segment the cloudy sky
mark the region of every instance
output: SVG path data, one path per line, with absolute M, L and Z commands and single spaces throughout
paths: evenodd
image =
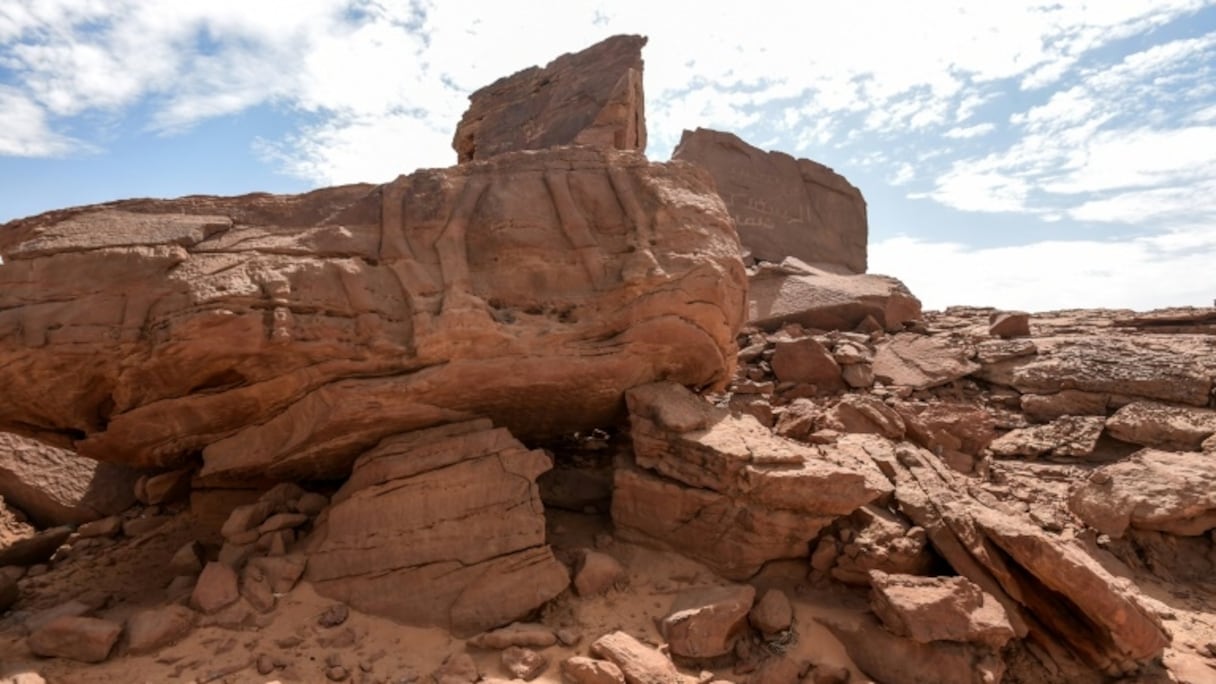
M 665 161 L 683 129 L 701 126 L 734 131 L 753 144 L 811 158 L 831 166 L 862 188 L 870 204 L 870 270 L 900 276 L 930 308 L 967 303 L 1039 310 L 1076 306 L 1149 307 L 1211 304 L 1216 295 L 1216 0 L 1113 0 L 1073 1 L 875 0 L 718 3 L 645 0 L 530 2 L 323 0 L 0 0 L 0 222 L 58 207 L 136 196 L 295 191 L 350 181 L 382 182 L 415 168 L 455 163 L 450 141 L 469 92 L 499 77 L 619 33 L 644 33 L 650 158 Z

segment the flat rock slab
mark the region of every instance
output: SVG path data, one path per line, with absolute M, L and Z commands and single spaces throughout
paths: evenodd
M 871 605 L 886 627 L 895 634 L 908 637 L 922 643 L 937 641 L 967 642 L 981 644 L 998 652 L 1015 634 L 1005 610 L 995 598 L 964 577 L 922 577 L 907 575 L 893 575 L 873 570 L 870 574 L 872 591 Z
M 905 323 L 921 320 L 921 304 L 903 284 L 894 278 L 873 274 L 857 275 L 839 274 L 811 266 L 793 259 L 785 259 L 781 266 L 763 265 L 753 271 L 749 277 L 748 302 L 748 322 L 765 330 L 775 330 L 788 323 L 796 323 L 808 329 L 829 330 L 853 330 L 871 320 L 879 327 L 891 332 L 903 330 Z
M 79 525 L 122 512 L 135 503 L 134 486 L 138 475 L 134 470 L 118 464 L 104 463 L 81 457 L 71 451 L 14 434 L 0 432 L 0 497 L 23 511 L 41 526 Z
M 612 663 L 619 668 L 628 684 L 693 684 L 697 679 L 681 674 L 670 659 L 656 649 L 647 646 L 625 632 L 618 631 L 600 637 L 591 646 L 591 653 Z
M 1001 457 L 1014 457 L 1018 456 L 1032 458 L 1048 456 L 1085 459 L 1094 455 L 1106 423 L 1102 416 L 1069 416 L 1065 415 L 1046 424 L 1027 427 L 1013 430 L 993 440 L 988 446 L 992 453 Z
M 29 537 L 16 540 L 0 548 L 0 566 L 11 565 L 28 566 L 42 563 L 50 559 L 58 548 L 64 544 L 71 535 L 73 531 L 71 527 L 63 526 L 40 531 Z
M 1216 411 L 1208 409 L 1174 406 L 1153 402 L 1137 401 L 1119 408 L 1106 422 L 1106 427 L 1112 436 L 1125 442 L 1162 449 L 1185 451 L 1198 451 L 1206 440 L 1216 433 Z
M 904 333 L 892 336 L 878 346 L 873 363 L 874 373 L 877 379 L 891 385 L 911 387 L 920 390 L 947 384 L 980 370 L 981 366 L 967 358 L 966 352 L 962 345 L 943 337 Z
M 539 150 L 557 146 L 578 144 L 629 150 L 645 151 L 646 141 L 641 51 L 648 39 L 635 35 L 616 35 L 578 52 L 563 55 L 543 67 L 533 67 L 500 79 L 470 95 L 470 106 L 458 124 L 453 142 L 460 163 L 484 159 L 506 152 L 522 150 Z
M 781 152 L 767 152 L 746 143 L 734 134 L 699 128 L 684 132 L 672 158 L 693 162 L 709 170 L 737 225 L 741 241 L 756 259 L 777 263 L 790 256 L 816 266 L 831 266 L 853 273 L 865 273 L 868 230 L 866 203 L 859 189 L 829 167 L 808 159 L 798 159 Z
M 202 479 L 212 487 L 252 477 L 326 479 L 346 476 L 356 456 L 389 435 L 484 414 L 524 438 L 564 435 L 618 421 L 625 388 L 662 378 L 694 386 L 725 384 L 732 372 L 746 284 L 733 224 L 706 173 L 686 163 L 650 164 L 638 153 L 581 147 L 510 153 L 448 169 L 419 171 L 382 186 L 342 186 L 294 196 L 191 197 L 174 200 L 132 200 L 45 214 L 0 226 L 0 358 L 0 429 L 16 427 L 42 439 L 73 443 L 82 456 L 143 467 L 176 468 L 202 452 Z

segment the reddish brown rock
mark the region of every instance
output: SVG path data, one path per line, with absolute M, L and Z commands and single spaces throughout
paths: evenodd
M 183 468 L 141 478 L 136 482 L 135 489 L 136 496 L 142 503 L 150 505 L 157 505 L 174 501 L 183 498 L 189 494 L 193 469 Z
M 31 652 L 39 656 L 64 658 L 89 663 L 100 663 L 108 658 L 123 629 L 120 624 L 97 618 L 64 616 L 56 619 L 34 630 L 26 640 Z
M 504 670 L 514 678 L 530 681 L 537 678 L 547 669 L 549 664 L 548 659 L 541 654 L 531 649 L 518 646 L 509 646 L 502 652 L 500 657 Z
M 202 480 L 213 485 L 225 478 L 336 478 L 346 475 L 356 455 L 390 435 L 483 414 L 527 438 L 566 434 L 617 420 L 625 388 L 661 377 L 694 386 L 723 384 L 732 376 L 746 278 L 731 221 L 705 173 L 684 163 L 650 164 L 639 154 L 585 147 L 507 154 L 445 170 L 423 170 L 383 186 L 345 186 L 297 196 L 193 197 L 176 200 L 134 200 L 52 213 L 0 226 L 0 355 L 11 361 L 0 368 L 0 424 L 63 443 L 69 434 L 83 456 L 149 467 L 176 467 L 202 451 Z
M 494 649 L 505 649 L 513 646 L 531 648 L 544 648 L 557 644 L 558 638 L 553 629 L 539 623 L 514 623 L 507 626 L 480 634 L 468 640 L 468 644 L 477 648 Z
M 616 35 L 579 52 L 562 55 L 544 67 L 533 67 L 501 79 L 469 95 L 470 105 L 457 127 L 453 143 L 460 162 L 485 159 L 501 153 L 520 150 L 537 150 L 573 144 L 642 151 L 646 145 L 641 49 L 648 39 L 635 35 Z
M 946 338 L 907 333 L 892 336 L 878 345 L 873 365 L 876 378 L 888 385 L 906 386 L 915 389 L 926 389 L 946 384 L 964 377 L 980 369 L 980 365 L 969 360 L 963 347 Z
M 894 635 L 885 629 L 873 618 L 867 616 L 854 619 L 827 618 L 824 623 L 844 646 L 849 656 L 864 673 L 878 682 L 893 684 L 983 684 L 1001 681 L 1005 671 L 1005 663 L 988 649 L 965 643 L 937 642 L 926 644 Z
M 898 440 L 903 438 L 906 428 L 905 422 L 898 412 L 878 398 L 870 395 L 848 394 L 843 397 L 826 412 L 818 425 L 818 429 L 827 429 L 845 433 L 881 435 L 889 439 Z
M 864 586 L 869 585 L 871 569 L 891 573 L 920 575 L 929 573 L 934 561 L 925 530 L 898 515 L 879 506 L 867 505 L 833 525 L 832 529 L 819 540 L 811 557 L 812 568 L 820 572 L 829 573 L 833 578 L 846 584 Z
M 994 598 L 964 577 L 920 577 L 908 575 L 892 575 L 877 571 L 871 571 L 871 607 L 892 633 L 923 643 L 938 641 L 968 642 L 985 645 L 997 652 L 1016 635 L 1005 610 Z
M 607 554 L 589 549 L 584 551 L 573 579 L 574 588 L 580 596 L 592 596 L 604 593 L 626 577 L 626 571 L 619 561 Z
M 237 574 L 232 568 L 225 564 L 218 562 L 210 562 L 204 567 L 194 588 L 190 601 L 191 605 L 205 614 L 213 614 L 237 601 L 240 597 Z
M 561 592 L 570 584 L 568 574 L 545 543 L 545 519 L 535 478 L 552 465 L 544 451 L 527 449 L 504 430 L 483 420 L 452 424 L 387 438 L 359 459 L 349 480 L 337 494 L 310 542 L 307 576 L 319 593 L 347 603 L 357 609 L 412 624 L 439 625 L 466 636 L 518 620 Z M 426 591 L 399 591 L 400 586 L 426 586 Z
M 187 634 L 193 627 L 195 614 L 185 606 L 171 605 L 139 612 L 128 619 L 126 625 L 128 652 L 135 654 L 156 651 L 175 642 Z
M 749 613 L 748 620 L 752 626 L 765 635 L 773 635 L 787 630 L 791 627 L 793 620 L 793 611 L 791 603 L 785 593 L 779 589 L 769 589 L 761 596 Z
M 1113 537 L 1122 537 L 1129 527 L 1188 536 L 1200 535 L 1216 527 L 1216 471 L 1210 454 L 1192 453 L 1176 453 L 1145 449 L 1123 461 L 1102 466 L 1091 473 L 1088 478 L 1074 489 L 1069 501 L 1069 508 L 1090 526 Z
M 633 389 L 627 394 L 636 467 L 624 464 L 616 469 L 612 514 L 619 533 L 626 537 L 671 548 L 705 563 L 727 578 L 745 580 L 771 559 L 806 557 L 809 542 L 831 521 L 889 493 L 891 485 L 874 466 L 859 445 L 850 443 L 820 449 L 777 437 L 749 416 L 734 416 L 675 384 L 658 383 Z
M 698 680 L 681 674 L 671 660 L 655 649 L 647 646 L 625 632 L 617 631 L 600 637 L 591 646 L 591 653 L 616 665 L 622 673 L 627 684 L 692 684 Z
M 1123 441 L 1149 447 L 1182 451 L 1199 451 L 1205 440 L 1216 434 L 1216 410 L 1171 406 L 1159 403 L 1142 401 L 1128 404 L 1120 408 L 1106 422 L 1106 427 L 1112 436 Z
M 1024 337 L 1030 336 L 1029 315 L 1025 312 L 995 312 L 990 316 L 989 334 L 995 337 L 1005 338 Z
M 749 585 L 729 585 L 686 591 L 676 597 L 668 613 L 659 624 L 659 629 L 674 655 L 692 659 L 711 659 L 731 652 L 737 639 L 747 628 L 748 616 L 755 598 L 755 589 Z
M 1110 395 L 1102 393 L 1094 393 L 1075 390 L 1063 390 L 1052 394 L 1023 394 L 1020 399 L 1022 411 L 1029 417 L 1040 422 L 1048 422 L 1066 415 L 1077 416 L 1105 416 L 1110 402 Z
M 1063 416 L 1047 424 L 1013 430 L 992 441 L 988 446 L 992 453 L 1001 457 L 1012 457 L 1017 456 L 1033 458 L 1047 456 L 1085 459 L 1093 456 L 1105 426 L 1105 419 L 1098 416 Z
M 814 266 L 849 273 L 865 273 L 868 230 L 865 201 L 860 191 L 832 169 L 808 159 L 797 159 L 780 152 L 765 152 L 746 143 L 733 134 L 698 128 L 694 131 L 685 130 L 672 158 L 693 162 L 709 170 L 737 225 L 743 246 L 757 259 L 778 263 L 789 256 Z
M 810 337 L 791 338 L 776 341 L 771 362 L 774 374 L 779 381 L 814 385 L 823 391 L 828 392 L 843 389 L 844 385 L 840 367 L 831 354 L 820 342 Z
M 808 329 L 827 330 L 853 330 L 876 321 L 878 328 L 893 332 L 905 329 L 905 323 L 919 321 L 921 317 L 921 304 L 902 283 L 893 278 L 877 275 L 843 275 L 812 267 L 794 259 L 785 259 L 781 265 L 762 264 L 750 274 L 747 295 L 747 319 L 753 325 L 771 331 L 789 323 L 796 323 Z
M 136 502 L 132 489 L 137 476 L 133 470 L 120 465 L 101 463 L 66 450 L 13 434 L 0 432 L 0 497 L 24 511 L 32 520 L 45 527 L 72 524 L 78 525 L 122 512 Z
M 0 573 L 0 614 L 2 614 L 18 601 L 20 594 L 19 586 L 16 579 Z
M 72 528 L 64 526 L 43 530 L 30 536 L 11 540 L 7 543 L 0 542 L 0 567 L 8 565 L 30 566 L 48 561 L 55 553 L 58 548 L 63 545 L 72 534 Z

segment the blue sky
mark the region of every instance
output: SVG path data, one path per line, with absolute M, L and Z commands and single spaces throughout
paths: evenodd
M 545 3 L 441 1 L 221 0 L 0 0 L 0 222 L 60 207 L 128 197 L 299 191 L 348 181 L 382 182 L 420 167 L 454 164 L 450 140 L 469 92 L 507 74 L 620 32 L 649 35 L 645 56 L 650 158 L 665 161 L 683 129 L 701 126 L 732 131 L 756 145 L 814 159 L 840 171 L 862 190 L 870 204 L 870 270 L 901 277 L 930 309 L 964 303 L 1036 310 L 1100 306 L 1138 308 L 1211 304 L 1216 295 L 1216 0 L 981 2 L 954 0 L 750 3 L 583 1 Z

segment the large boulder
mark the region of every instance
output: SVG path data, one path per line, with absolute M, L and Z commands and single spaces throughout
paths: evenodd
M 457 127 L 453 143 L 460 162 L 485 159 L 503 152 L 540 149 L 575 144 L 630 150 L 644 151 L 646 144 L 641 50 L 648 40 L 644 36 L 616 35 L 576 53 L 562 55 L 544 67 L 532 67 L 501 79 L 470 94 L 470 105 Z
M 135 503 L 134 484 L 138 476 L 132 469 L 118 464 L 100 463 L 91 459 L 81 457 L 70 451 L 10 433 L 0 433 L 0 497 L 20 509 L 42 527 L 85 523 L 122 512 Z
M 903 330 L 907 323 L 921 320 L 921 304 L 901 282 L 888 276 L 865 274 L 852 275 L 835 273 L 806 264 L 794 258 L 787 258 L 780 264 L 762 264 L 750 273 L 748 293 L 748 322 L 769 332 L 789 323 L 796 323 L 808 329 L 829 330 L 852 330 L 860 326 L 872 324 L 892 332 Z
M 1127 442 L 1157 448 L 1184 451 L 1198 451 L 1205 441 L 1216 433 L 1216 410 L 1176 406 L 1154 402 L 1136 401 L 1119 408 L 1106 422 L 1106 427 L 1114 438 Z
M 358 454 L 389 435 L 485 414 L 523 438 L 563 435 L 617 420 L 625 388 L 662 378 L 694 386 L 724 384 L 732 374 L 746 282 L 733 225 L 705 172 L 683 163 L 650 164 L 639 154 L 583 147 L 507 154 L 445 170 L 423 170 L 382 186 L 343 186 L 296 196 L 190 197 L 174 200 L 134 200 L 54 212 L 0 226 L 0 417 L 0 426 L 77 448 L 82 456 L 146 467 L 176 467 L 201 452 L 204 482 L 263 476 L 283 479 L 341 477 Z
M 693 162 L 709 170 L 737 225 L 741 241 L 756 259 L 777 263 L 789 256 L 815 266 L 842 273 L 862 273 L 866 272 L 868 228 L 865 201 L 860 191 L 832 169 L 812 160 L 795 158 L 782 152 L 766 152 L 746 143 L 733 134 L 699 128 L 694 131 L 685 130 L 672 158 Z
M 807 557 L 809 543 L 828 523 L 892 492 L 890 484 L 866 457 L 864 448 L 848 441 L 820 448 L 777 437 L 750 415 L 731 415 L 728 410 L 715 407 L 680 385 L 656 383 L 635 388 L 627 392 L 635 464 L 622 463 L 616 472 L 612 512 L 618 535 L 667 547 L 701 561 L 725 577 L 738 580 L 750 577 L 766 562 L 777 559 Z
M 1120 538 L 1129 528 L 1187 536 L 1201 535 L 1216 527 L 1216 471 L 1213 467 L 1213 455 L 1197 453 L 1178 453 L 1144 449 L 1125 460 L 1097 468 L 1072 491 L 1069 502 L 1070 509 L 1086 523 L 1105 534 Z
M 542 450 L 528 450 L 505 429 L 493 427 L 488 420 L 475 420 L 389 437 L 359 459 L 349 480 L 335 495 L 311 540 L 307 577 L 319 593 L 345 602 L 358 609 L 413 624 L 439 625 L 465 637 L 518 620 L 563 591 L 570 584 L 567 572 L 545 543 L 545 522 L 536 477 L 551 466 L 550 458 Z

